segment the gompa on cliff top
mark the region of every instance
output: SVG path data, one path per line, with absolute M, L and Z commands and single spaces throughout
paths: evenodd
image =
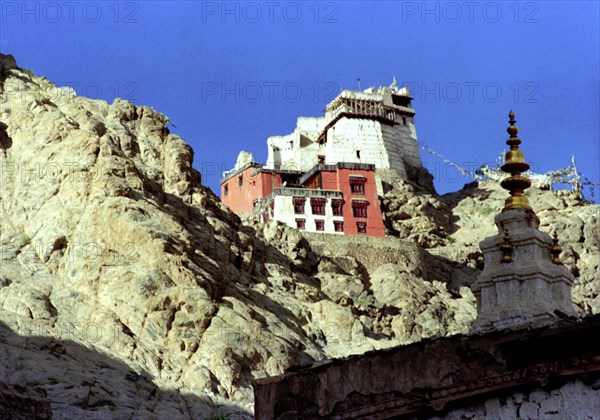
M 317 117 L 299 117 L 294 131 L 288 135 L 268 137 L 268 157 L 265 165 L 254 162 L 251 154 L 242 151 L 233 169 L 224 173 L 221 182 L 221 197 L 224 204 L 243 218 L 251 217 L 262 222 L 273 219 L 302 231 L 343 235 L 385 236 L 385 232 L 379 195 L 383 195 L 381 176 L 392 173 L 404 179 L 414 178 L 422 167 L 414 119 L 415 112 L 411 104 L 412 98 L 407 88 L 399 89 L 395 81 L 390 87 L 370 88 L 362 91 L 344 90 L 326 106 L 325 115 Z

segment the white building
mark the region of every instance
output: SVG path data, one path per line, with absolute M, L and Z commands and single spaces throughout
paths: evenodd
M 273 198 L 274 204 L 274 208 L 273 218 L 282 222 L 291 227 L 314 232 L 330 233 L 344 235 L 344 218 L 342 214 L 334 215 L 335 200 L 342 201 L 342 193 L 335 191 L 316 190 L 295 188 L 278 188 Z M 301 211 L 297 210 L 300 206 Z
M 318 163 L 333 164 L 340 162 L 373 163 L 377 169 L 393 169 L 402 177 L 409 177 L 421 167 L 416 131 L 413 119 L 415 112 L 411 106 L 411 97 L 407 88 L 383 87 L 376 91 L 372 88 L 362 91 L 343 90 L 326 108 L 324 117 L 298 117 L 296 129 L 291 134 L 283 136 L 273 136 L 268 139 L 268 156 L 266 167 L 272 169 L 284 169 L 306 171 Z

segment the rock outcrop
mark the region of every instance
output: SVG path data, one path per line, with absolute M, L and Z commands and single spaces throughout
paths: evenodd
M 18 67 L 12 56 L 0 56 L 0 383 L 42 387 L 55 415 L 73 417 L 202 418 L 220 414 L 250 418 L 253 404 L 250 379 L 280 374 L 292 366 L 415 341 L 423 338 L 466 332 L 475 315 L 475 298 L 468 287 L 480 269 L 476 246 L 493 228 L 493 213 L 500 208 L 500 196 L 492 187 L 472 188 L 442 198 L 401 181 L 385 194 L 383 205 L 395 236 L 373 241 L 363 238 L 308 236 L 276 223 L 243 225 L 202 182 L 193 166 L 193 150 L 179 137 L 168 132 L 162 113 L 118 99 L 111 103 L 87 99 Z M 579 279 L 573 293 L 582 312 L 600 312 L 598 293 L 598 207 L 573 201 L 567 193 L 539 192 L 542 207 L 531 201 L 544 223 L 550 223 L 565 243 L 564 261 Z
M 382 205 L 390 234 L 419 244 L 430 253 L 444 260 L 451 267 L 450 285 L 453 290 L 473 283 L 483 267 L 483 260 L 479 245 L 481 240 L 496 233 L 494 218 L 503 207 L 507 194 L 496 181 L 472 182 L 459 191 L 438 196 L 428 187 L 422 187 L 415 183 L 396 179 L 390 182 L 382 201 Z M 526 194 L 532 207 L 541 221 L 540 230 L 550 234 L 557 233 L 562 249 L 561 260 L 577 279 L 573 289 L 573 298 L 581 313 L 589 315 L 600 313 L 600 207 L 578 198 L 576 194 L 567 190 L 547 190 L 531 187 Z

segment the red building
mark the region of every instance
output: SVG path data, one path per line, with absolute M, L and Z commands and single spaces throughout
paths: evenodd
M 318 164 L 307 172 L 272 170 L 255 163 L 250 163 L 226 175 L 221 182 L 221 194 L 223 202 L 233 211 L 243 216 L 251 215 L 262 220 L 276 219 L 292 227 L 308 231 L 348 235 L 359 234 L 371 236 L 384 236 L 384 229 L 375 177 L 375 166 L 370 164 L 340 162 L 333 165 Z
M 286 171 L 266 169 L 261 165 L 255 162 L 251 162 L 234 171 L 231 171 L 225 175 L 221 181 L 221 199 L 232 211 L 239 215 L 244 216 L 252 213 L 256 204 L 272 193 L 273 189 L 288 183 L 297 183 L 297 181 L 302 174 L 300 171 Z

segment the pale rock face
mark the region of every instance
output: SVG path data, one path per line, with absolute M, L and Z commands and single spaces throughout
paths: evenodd
M 387 218 L 394 221 L 399 236 L 375 241 L 303 235 L 276 222 L 245 225 L 200 183 L 200 175 L 192 166 L 192 148 L 166 128 L 162 115 L 153 110 L 116 99 L 113 104 L 79 97 L 17 67 L 11 56 L 0 56 L 0 382 L 27 384 L 45 389 L 54 416 L 73 418 L 198 418 L 224 414 L 250 419 L 254 402 L 250 379 L 280 374 L 294 365 L 401 344 L 427 337 L 467 332 L 475 316 L 475 298 L 468 287 L 479 271 L 476 255 L 466 251 L 485 236 L 494 215 L 480 215 L 481 205 L 465 204 L 489 194 L 494 207 L 496 190 L 468 191 L 443 199 L 400 180 L 386 193 Z M 544 215 L 554 215 L 574 239 L 565 248 L 565 264 L 578 275 L 573 294 L 582 311 L 599 312 L 597 264 L 597 206 L 570 204 L 570 197 L 557 195 L 559 209 L 539 213 L 544 228 Z M 570 222 L 575 213 L 581 222 Z

